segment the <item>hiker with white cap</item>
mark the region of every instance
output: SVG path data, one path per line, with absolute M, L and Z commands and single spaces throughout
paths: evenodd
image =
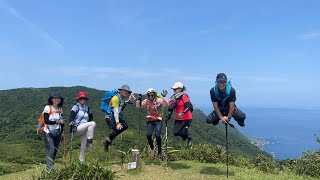
M 103 143 L 105 151 L 108 151 L 109 147 L 114 139 L 120 134 L 125 131 L 128 127 L 127 123 L 125 121 L 120 114 L 123 111 L 126 104 L 125 98 L 129 96 L 132 92 L 130 89 L 129 85 L 125 84 L 120 88 L 117 89 L 119 90 L 111 91 L 109 92 L 115 92 L 111 94 L 113 95 L 108 94 L 108 92 L 104 95 L 106 96 L 110 96 L 110 101 L 109 99 L 108 105 L 109 109 L 107 110 L 102 110 L 105 112 L 109 112 L 110 110 L 110 113 L 106 113 L 105 118 L 106 122 L 111 129 L 113 129 L 113 133 L 112 131 L 107 138 L 108 139 L 105 139 Z
M 90 110 L 89 105 L 88 107 L 87 102 L 89 99 L 86 92 L 82 91 L 78 93 L 76 98 L 77 102 L 72 108 L 71 111 L 69 118 L 70 132 L 80 136 L 81 145 L 79 157 L 79 161 L 82 163 L 86 162 L 85 161 L 85 157 L 86 149 L 87 147 L 91 149 L 93 149 L 93 142 L 94 132 L 96 125 L 96 124 L 93 120 L 93 115 Z
M 175 110 L 175 117 L 174 128 L 173 130 L 174 136 L 180 136 L 184 140 L 188 139 L 187 144 L 188 148 L 192 146 L 192 138 L 190 134 L 188 133 L 188 129 L 190 126 L 192 121 L 192 117 L 193 105 L 192 105 L 188 96 L 185 92 L 186 88 L 181 82 L 177 82 L 170 88 L 173 89 L 174 94 L 171 96 L 169 104 L 168 111 L 173 112 L 171 111 Z
M 166 97 L 167 93 L 166 89 L 162 91 L 164 92 L 159 95 L 163 97 L 161 98 L 157 97 L 158 93 L 153 88 L 149 88 L 147 91 L 147 99 L 144 99 L 141 103 L 141 99 L 139 96 L 139 98 L 136 102 L 136 107 L 138 108 L 142 108 L 140 107 L 146 108 L 147 112 L 147 117 L 146 115 L 147 121 L 147 134 L 146 134 L 149 145 L 151 150 L 154 150 L 154 146 L 152 136 L 153 129 L 155 131 L 155 135 L 157 143 L 158 153 L 158 158 L 161 159 L 162 157 L 162 152 L 161 147 L 162 145 L 161 140 L 162 120 L 162 107 L 164 107 L 168 106 L 168 100 Z

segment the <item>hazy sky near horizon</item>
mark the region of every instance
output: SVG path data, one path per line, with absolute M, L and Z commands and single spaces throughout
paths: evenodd
M 225 72 L 232 81 L 237 93 L 237 106 L 290 107 L 319 108 L 319 97 L 316 93 L 320 91 L 319 79 L 320 35 L 320 0 L 302 1 L 277 0 L 261 1 L 246 0 L 242 1 L 219 1 L 215 0 L 199 1 L 166 0 L 162 1 L 130 0 L 68 1 L 48 1 L 30 0 L 26 2 L 15 0 L 0 0 L 0 58 L 1 66 L 0 90 L 24 87 L 72 86 L 79 85 L 105 90 L 116 88 L 127 82 L 134 92 L 144 93 L 150 86 L 158 90 L 167 89 L 172 94 L 170 88 L 176 81 L 180 81 L 187 87 L 187 91 L 193 103 L 197 106 L 210 105 L 209 89 L 214 85 L 216 73 Z

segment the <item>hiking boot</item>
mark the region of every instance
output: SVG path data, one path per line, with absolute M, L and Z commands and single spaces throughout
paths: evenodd
M 187 145 L 189 147 L 193 146 L 192 145 L 192 139 L 189 135 Z
M 93 139 L 87 139 L 87 142 L 86 147 L 92 149 L 94 148 L 93 141 Z
M 244 121 L 242 122 L 238 122 L 238 125 L 242 127 L 246 126 L 245 125 Z
M 161 152 L 159 152 L 157 156 L 158 160 L 163 160 L 163 157 Z
M 154 145 L 150 146 L 151 151 L 155 150 L 154 149 Z
M 111 144 L 111 143 L 107 138 L 103 143 L 105 152 L 108 152 L 108 149 Z

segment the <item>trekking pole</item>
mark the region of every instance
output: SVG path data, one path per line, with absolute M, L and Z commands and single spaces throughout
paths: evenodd
M 228 166 L 229 159 L 228 156 L 228 125 L 233 128 L 234 128 L 234 125 L 229 123 L 225 123 L 226 137 L 226 146 L 225 144 L 226 148 L 226 175 L 228 180 L 229 171 Z
M 121 134 L 121 152 L 122 150 L 121 155 L 121 165 L 123 168 L 124 161 L 124 157 L 123 144 L 123 136 L 121 132 L 120 136 Z
M 174 111 L 170 111 L 169 116 L 168 114 L 167 118 L 165 122 L 166 126 L 166 163 L 167 165 L 168 157 L 168 120 L 170 120 L 171 116 L 173 112 Z
M 166 129 L 168 129 L 167 125 L 167 121 L 165 122 L 166 128 L 165 132 L 166 134 L 165 133 L 166 139 L 166 163 L 167 165 L 168 157 L 168 130 Z
M 71 137 L 70 144 L 70 165 L 72 162 L 72 158 L 73 144 L 73 140 L 74 132 L 72 127 Z
M 64 131 L 63 134 L 63 138 L 64 152 L 64 163 L 66 168 L 67 158 L 66 144 L 67 145 L 66 139 L 66 135 Z
M 142 114 L 142 110 L 141 103 L 142 105 L 142 100 L 141 97 L 139 102 L 140 106 L 140 110 L 139 117 L 138 126 L 139 138 L 141 141 L 140 132 L 140 123 L 142 116 L 141 118 Z M 139 94 L 139 98 L 140 97 L 143 95 Z

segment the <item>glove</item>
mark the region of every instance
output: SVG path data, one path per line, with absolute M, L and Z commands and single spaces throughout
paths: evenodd
M 168 93 L 167 90 L 162 90 L 164 91 L 160 94 L 164 97 L 166 97 L 167 93 Z
M 64 130 L 61 134 L 60 139 L 61 144 L 64 140 L 65 134 Z
M 142 97 L 142 94 L 138 94 L 138 99 L 137 100 L 141 101 Z
M 61 124 L 59 125 L 64 124 L 64 119 L 60 119 L 56 121 L 56 124 Z

